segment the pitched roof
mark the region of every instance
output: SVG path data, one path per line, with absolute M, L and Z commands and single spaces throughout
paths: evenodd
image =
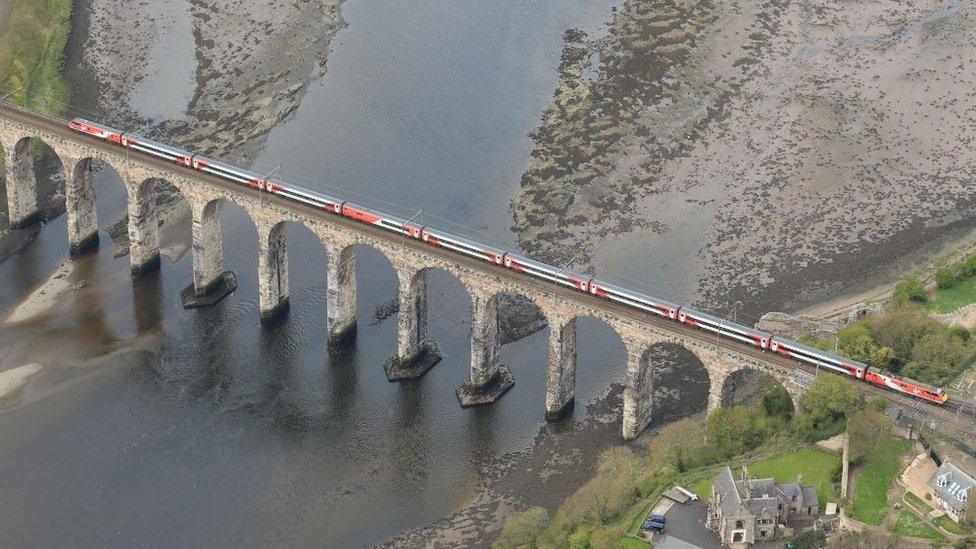
M 938 496 L 956 511 L 960 511 L 965 507 L 969 494 L 976 485 L 976 481 L 969 475 L 948 461 L 940 466 L 929 480 L 928 484 Z

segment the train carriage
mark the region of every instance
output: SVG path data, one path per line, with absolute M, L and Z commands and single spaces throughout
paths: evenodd
M 790 357 L 800 361 L 859 379 L 864 377 L 867 366 L 860 362 L 807 346 L 779 336 L 774 336 L 770 344 L 770 350 L 784 356 Z
M 698 311 L 685 307 L 681 307 L 678 312 L 678 320 L 687 325 L 696 327 L 763 349 L 767 349 L 772 336 L 771 334 Z

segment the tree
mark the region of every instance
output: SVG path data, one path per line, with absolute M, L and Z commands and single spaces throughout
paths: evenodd
M 818 377 L 802 396 L 800 402 L 802 413 L 798 422 L 799 429 L 809 434 L 832 426 L 842 421 L 857 407 L 858 391 L 852 382 L 839 376 L 826 374 Z
M 763 397 L 762 402 L 763 410 L 766 416 L 773 418 L 781 418 L 787 420 L 792 419 L 794 412 L 794 407 L 791 396 L 785 388 L 779 385 L 774 385 Z
M 859 532 L 849 531 L 841 534 L 831 539 L 827 546 L 830 549 L 899 549 L 905 546 L 905 540 L 901 538 L 885 532 L 875 531 L 867 531 Z
M 938 383 L 945 381 L 953 372 L 963 364 L 969 354 L 964 343 L 958 338 L 953 336 L 946 330 L 928 333 L 917 341 L 912 350 L 913 361 L 919 364 L 921 373 L 919 381 Z
M 536 546 L 536 541 L 539 535 L 545 528 L 549 520 L 548 512 L 543 507 L 531 507 L 508 518 L 503 524 L 500 535 L 492 544 L 492 549 L 513 549 L 532 548 Z
M 709 414 L 705 423 L 705 433 L 709 444 L 725 457 L 741 454 L 758 446 L 769 433 L 769 427 L 764 417 L 757 412 L 744 406 L 733 406 L 716 409 Z
M 848 420 L 847 427 L 851 462 L 862 463 L 871 457 L 876 449 L 881 446 L 882 442 L 889 438 L 892 428 L 890 421 L 883 413 L 873 408 L 868 408 L 853 413 Z
M 927 302 L 928 296 L 923 284 L 918 278 L 913 277 L 909 277 L 898 282 L 894 287 L 892 299 L 898 305 L 909 305 Z

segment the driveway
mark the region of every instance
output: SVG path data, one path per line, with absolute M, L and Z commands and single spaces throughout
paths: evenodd
M 722 549 L 717 535 L 705 527 L 706 511 L 706 505 L 699 501 L 690 501 L 685 504 L 672 504 L 665 514 L 667 526 L 664 534 L 705 549 Z M 766 549 L 783 548 L 783 543 L 754 544 L 752 548 Z M 657 535 L 651 540 L 657 542 L 661 536 Z

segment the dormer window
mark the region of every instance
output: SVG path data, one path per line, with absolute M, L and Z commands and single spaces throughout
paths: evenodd
M 947 484 L 947 474 L 944 474 L 939 477 L 938 478 L 937 483 L 939 487 L 945 487 Z
M 965 502 L 967 499 L 968 488 L 967 490 L 962 490 L 957 493 L 957 499 L 961 502 Z

